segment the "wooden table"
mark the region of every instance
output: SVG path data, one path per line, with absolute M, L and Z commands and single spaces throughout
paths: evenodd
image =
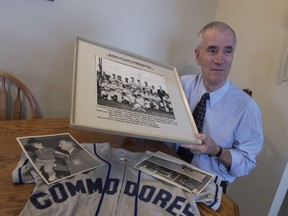
M 154 152 L 159 150 L 175 156 L 175 153 L 165 146 L 158 142 L 149 143 L 132 143 L 129 138 L 121 136 L 81 130 L 69 128 L 69 119 L 38 119 L 34 120 L 24 120 L 0 121 L 0 215 L 10 216 L 19 214 L 27 201 L 35 185 L 33 184 L 18 185 L 12 183 L 12 170 L 15 169 L 16 165 L 19 160 L 22 151 L 15 137 L 38 135 L 44 135 L 69 132 L 79 143 L 87 142 L 85 143 L 94 143 L 109 142 L 114 147 L 121 147 L 135 152 L 139 152 L 149 150 Z M 203 215 L 213 215 L 220 216 L 239 215 L 238 205 L 224 194 L 222 198 L 222 204 L 217 212 L 201 203 L 197 204 L 202 216 Z

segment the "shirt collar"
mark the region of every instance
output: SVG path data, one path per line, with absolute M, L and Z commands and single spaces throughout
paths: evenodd
M 224 95 L 228 90 L 229 88 L 230 82 L 228 79 L 223 86 L 215 91 L 209 93 L 210 97 L 210 107 L 213 107 Z M 202 78 L 201 88 L 201 92 L 202 90 L 203 94 L 206 92 L 207 92 L 203 83 L 203 79 Z
M 69 155 L 72 153 L 75 148 L 74 146 L 73 148 L 68 151 Z

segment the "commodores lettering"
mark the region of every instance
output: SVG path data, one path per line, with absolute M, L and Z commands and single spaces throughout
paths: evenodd
M 83 180 L 79 180 L 74 184 L 70 182 L 62 183 L 58 183 L 53 185 L 49 188 L 47 193 L 41 192 L 36 193 L 31 195 L 30 200 L 34 206 L 38 209 L 45 209 L 50 207 L 55 203 L 61 203 L 67 201 L 72 197 L 79 193 L 86 194 L 92 194 L 96 193 L 100 194 L 104 193 L 108 195 L 112 195 L 116 194 L 117 190 L 120 185 L 120 180 L 115 178 L 111 178 L 107 180 L 104 185 L 102 178 L 98 178 L 95 180 L 89 179 Z M 146 203 L 150 202 L 164 209 L 172 215 L 176 215 L 176 212 L 180 210 L 182 211 L 184 215 L 194 215 L 192 209 L 189 204 L 185 197 L 181 197 L 179 196 L 173 197 L 173 194 L 168 191 L 161 189 L 155 187 L 150 185 L 142 185 L 140 189 L 137 183 L 131 181 L 127 181 L 124 187 L 123 191 L 125 195 L 132 197 L 138 196 L 139 200 Z

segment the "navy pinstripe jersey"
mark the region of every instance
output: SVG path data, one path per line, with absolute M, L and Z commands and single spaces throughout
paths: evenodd
M 202 202 L 215 210 L 219 208 L 221 201 L 222 193 L 222 189 L 213 181 L 199 194 L 190 193 L 138 170 L 133 166 L 150 155 L 152 152 L 145 152 L 137 153 L 118 148 L 111 148 L 108 142 L 101 144 L 82 144 L 86 149 L 98 157 L 105 165 L 95 169 L 72 177 L 48 186 L 42 180 L 40 176 L 36 173 L 24 154 L 23 153 L 20 160 L 12 174 L 14 183 L 36 183 L 35 187 L 30 197 L 20 215 L 52 215 L 56 216 L 75 215 L 83 215 L 87 216 L 102 215 L 106 216 L 117 215 L 121 216 L 153 215 L 200 215 L 197 207 L 196 202 Z

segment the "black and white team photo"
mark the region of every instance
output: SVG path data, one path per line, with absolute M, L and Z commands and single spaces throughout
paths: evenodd
M 96 57 L 97 77 L 97 103 L 100 105 L 131 111 L 139 112 L 152 115 L 175 119 L 170 97 L 165 87 L 165 82 L 162 76 L 121 64 L 101 57 Z

